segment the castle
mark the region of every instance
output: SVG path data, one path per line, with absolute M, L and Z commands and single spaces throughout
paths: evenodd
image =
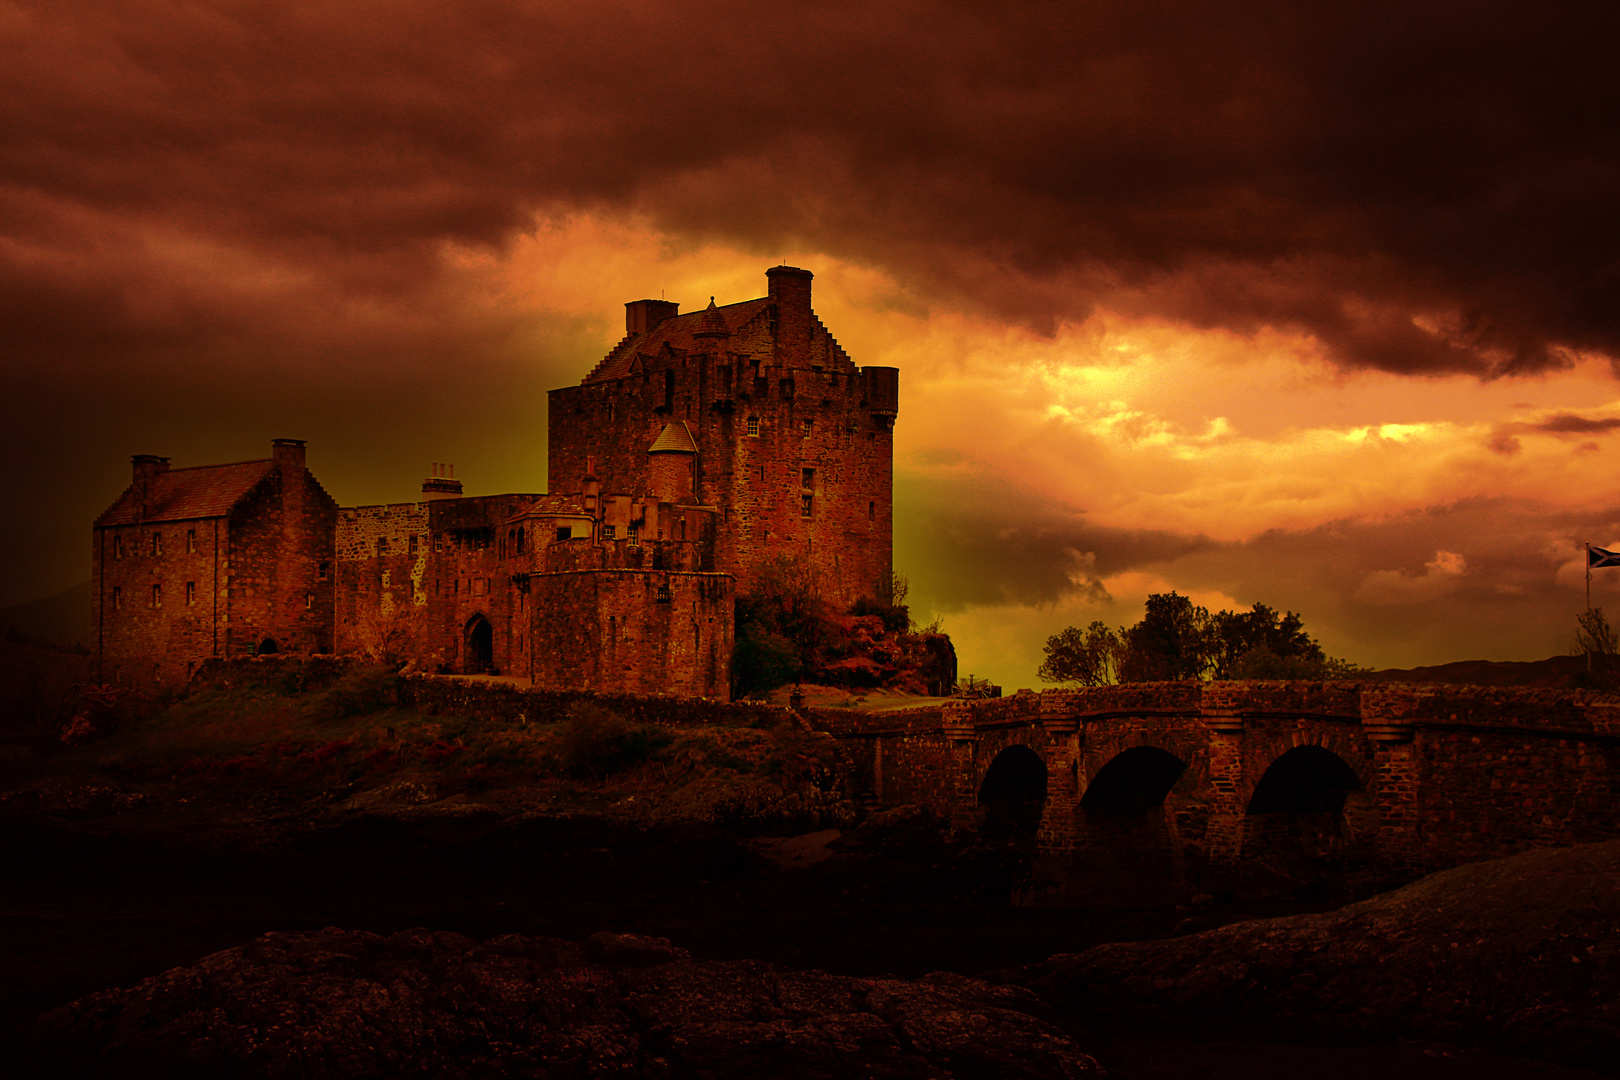
M 812 311 L 810 271 L 780 265 L 767 271 L 767 296 L 681 315 L 673 302 L 643 299 L 626 304 L 626 335 L 580 383 L 549 392 L 547 494 L 466 495 L 447 469 L 434 467 L 419 502 L 340 508 L 307 470 L 302 441 L 275 439 L 270 459 L 177 470 L 157 455 L 136 455 L 132 484 L 94 524 L 92 559 L 95 655 L 102 679 L 122 683 L 181 682 L 204 660 L 268 653 L 368 653 L 402 658 L 428 671 L 522 675 L 539 687 L 729 698 L 735 596 L 751 587 L 765 562 L 788 555 L 813 569 L 827 600 L 885 599 L 892 576 L 892 432 L 898 409 L 898 371 L 884 367 L 857 368 Z

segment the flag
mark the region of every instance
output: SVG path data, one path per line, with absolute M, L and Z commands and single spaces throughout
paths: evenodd
M 1592 546 L 1586 545 L 1588 564 L 1588 568 L 1620 567 L 1620 553 Z

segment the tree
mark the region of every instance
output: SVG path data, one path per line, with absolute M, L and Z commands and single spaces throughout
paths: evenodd
M 1115 631 L 1096 621 L 1083 631 L 1072 626 L 1048 639 L 1038 676 L 1045 681 L 1100 685 L 1112 682 L 1138 682 L 1192 679 L 1239 679 L 1314 680 L 1350 677 L 1363 670 L 1350 662 L 1326 656 L 1318 643 L 1305 631 L 1301 617 L 1291 611 L 1283 615 L 1261 602 L 1244 613 L 1222 610 L 1214 613 L 1173 592 L 1148 596 L 1143 619 L 1134 625 Z
M 1607 621 L 1601 608 L 1590 608 L 1577 616 L 1575 654 L 1587 656 L 1588 670 L 1592 681 L 1598 688 L 1609 689 L 1620 683 L 1620 639 Z
M 1125 649 L 1118 673 L 1122 682 L 1201 679 L 1212 666 L 1211 617 L 1207 609 L 1192 604 L 1191 600 L 1172 591 L 1168 594 L 1152 594 L 1147 598 L 1144 619 L 1121 633 Z
M 1049 638 L 1045 646 L 1046 659 L 1037 671 L 1039 679 L 1050 682 L 1074 682 L 1090 686 L 1105 685 L 1116 681 L 1118 661 L 1122 646 L 1119 634 L 1100 621 L 1095 621 L 1083 631 L 1072 626 Z

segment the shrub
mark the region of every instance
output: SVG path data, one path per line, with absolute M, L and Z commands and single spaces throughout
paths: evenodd
M 616 713 L 594 703 L 582 703 L 573 709 L 570 717 L 553 738 L 553 749 L 563 769 L 574 776 L 599 779 L 645 761 L 672 741 L 668 732 L 652 726 L 632 726 Z
M 384 667 L 361 668 L 343 676 L 315 699 L 314 709 L 318 719 L 335 720 L 381 712 L 398 705 L 398 677 L 392 669 Z

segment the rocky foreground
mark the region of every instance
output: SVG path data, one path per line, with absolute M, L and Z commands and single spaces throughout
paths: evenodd
M 274 933 L 125 989 L 96 994 L 41 1016 L 31 1033 L 38 1066 L 66 1075 L 108 1077 L 256 1076 L 269 1078 L 460 1077 L 985 1077 L 1074 1078 L 1099 1074 L 1098 1065 L 1045 1018 L 1046 1007 L 1029 991 L 943 973 L 912 980 L 843 977 L 755 962 L 695 962 L 662 939 L 599 933 L 585 945 L 511 934 L 480 943 L 456 934 L 413 930 L 387 936 L 331 929 L 315 933 Z
M 1174 1023 L 1182 1029 L 1239 1030 L 1271 1038 L 1435 1039 L 1608 1070 L 1620 1053 L 1620 840 L 1608 843 L 1538 851 L 1438 872 L 1404 888 L 1329 913 L 1243 922 L 1188 936 L 1149 942 L 1106 944 L 1004 974 L 1009 981 L 1027 986 L 1095 1031 Z

